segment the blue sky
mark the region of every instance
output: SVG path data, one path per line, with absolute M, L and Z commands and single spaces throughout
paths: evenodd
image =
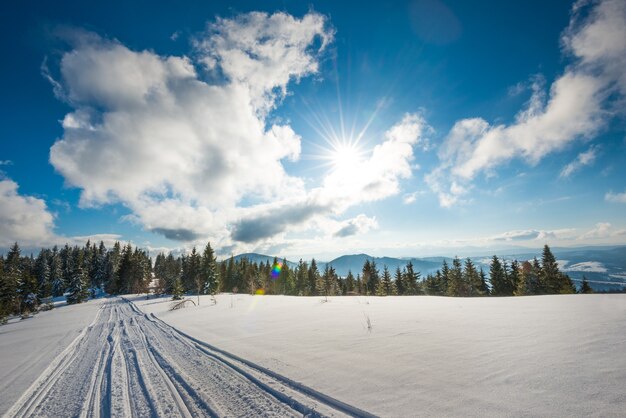
M 298 257 L 333 257 L 344 253 L 367 252 L 373 255 L 413 256 L 524 247 L 618 244 L 626 243 L 626 134 L 623 109 L 626 90 L 626 7 L 621 1 L 581 2 L 451 2 L 419 0 L 408 2 L 371 2 L 358 7 L 334 2 L 263 2 L 197 2 L 178 5 L 149 2 L 104 2 L 88 6 L 81 2 L 12 5 L 2 16 L 2 54 L 8 62 L 0 68 L 3 116 L 0 126 L 0 244 L 5 248 L 16 239 L 28 248 L 86 239 L 129 240 L 152 251 L 189 248 L 209 240 L 225 254 L 255 251 Z

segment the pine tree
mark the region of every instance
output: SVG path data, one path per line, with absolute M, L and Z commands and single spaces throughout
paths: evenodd
M 94 279 L 96 286 L 103 289 L 105 287 L 107 279 L 107 251 L 106 247 L 101 240 L 99 246 L 96 252 L 94 263 Z
M 120 275 L 120 267 L 122 255 L 122 252 L 120 243 L 116 241 L 111 251 L 107 253 L 106 268 L 106 276 L 105 291 L 110 294 L 120 294 L 119 284 L 120 285 L 119 273 Z
M 370 289 L 370 294 L 375 294 L 376 292 L 377 287 L 380 280 L 380 274 L 378 269 L 374 260 L 372 260 L 370 264 L 370 275 L 368 283 L 368 285 Z
M 490 267 L 490 272 L 491 292 L 490 292 L 492 296 L 508 296 L 509 287 L 506 276 L 505 271 L 498 257 L 494 254 Z
M 308 264 L 301 259 L 300 259 L 294 273 L 295 277 L 295 286 L 294 293 L 298 295 L 309 295 L 307 287 L 307 282 Z
M 589 284 L 585 276 L 583 276 L 583 278 L 580 290 L 579 289 L 579 293 L 584 294 L 589 294 L 593 293 L 593 290 Z
M 405 285 L 405 277 L 402 272 L 399 266 L 397 266 L 394 277 L 395 284 L 397 289 L 397 293 L 400 295 L 404 295 L 408 292 Z
M 482 289 L 482 283 L 480 275 L 471 259 L 467 257 L 465 264 L 463 274 L 464 282 L 466 283 L 468 292 L 468 296 L 482 296 L 485 294 Z
M 442 294 L 440 286 L 441 282 L 441 272 L 438 270 L 435 275 L 430 275 L 432 274 L 427 275 L 423 283 L 423 288 L 426 295 L 433 296 L 441 296 Z
M 20 303 L 18 296 L 18 288 L 22 272 L 20 256 L 21 251 L 17 241 L 11 248 L 7 254 L 6 260 L 4 264 L 4 272 L 0 286 L 0 303 L 4 306 L 3 310 L 9 313 L 19 313 Z
M 165 259 L 164 263 L 163 272 L 165 283 L 165 293 L 172 293 L 175 286 L 176 281 L 180 280 L 181 276 L 181 263 L 180 259 L 174 258 L 171 252 Z
M 351 271 L 352 270 L 349 270 L 345 280 L 346 284 L 346 294 L 350 294 L 354 293 L 357 288 L 357 284 L 355 279 Z
M 294 284 L 293 273 L 286 260 L 285 257 L 281 263 L 282 266 L 277 283 L 277 287 L 279 294 L 288 295 L 294 295 Z
M 377 284 L 376 294 L 379 296 L 386 296 L 393 295 L 397 294 L 396 284 L 392 281 L 391 275 L 386 265 L 383 267 L 383 272 L 381 280 Z
M 486 296 L 490 294 L 490 290 L 487 283 L 486 275 L 481 266 L 480 271 L 480 286 L 479 290 L 480 294 Z
M 371 264 L 369 259 L 366 259 L 362 268 L 361 277 L 363 285 L 363 293 L 367 295 L 371 294 L 371 285 L 370 280 L 372 273 L 372 269 Z
M 510 268 L 507 261 L 504 259 L 502 259 L 502 268 L 504 272 L 504 279 L 503 296 L 512 296 L 516 288 L 516 284 L 513 277 L 512 277 Z
M 183 298 L 184 291 L 183 288 L 182 283 L 180 279 L 176 279 L 174 282 L 172 289 L 172 299 L 175 300 L 179 300 Z
M 53 247 L 50 263 L 50 280 L 52 288 L 52 296 L 55 297 L 62 296 L 65 291 L 65 284 L 63 280 L 62 262 L 57 247 Z
M 326 264 L 323 274 L 318 277 L 316 283 L 316 291 L 317 295 L 324 296 L 326 302 L 328 299 L 329 291 L 329 287 L 327 282 L 330 275 L 330 265 Z
M 6 280 L 5 281 L 6 276 L 4 263 L 4 259 L 0 255 L 0 325 L 6 323 L 8 315 L 11 313 L 10 305 L 7 300 L 8 292 L 7 288 L 8 284 Z
M 461 262 L 459 258 L 456 256 L 453 260 L 453 265 L 449 272 L 448 284 L 447 293 L 448 296 L 468 296 L 468 287 L 464 280 Z
M 555 294 L 560 293 L 562 286 L 560 282 L 558 264 L 548 245 L 545 245 L 542 253 L 541 270 L 541 274 L 542 282 L 545 287 L 546 293 L 551 294 Z
M 87 300 L 89 295 L 89 284 L 87 275 L 83 267 L 82 253 L 81 252 L 76 262 L 76 266 L 74 270 L 68 286 L 66 299 L 68 304 L 72 304 L 81 303 Z
M 52 284 L 50 280 L 50 269 L 48 259 L 48 254 L 49 250 L 42 249 L 39 254 L 36 260 L 35 265 L 35 273 L 37 278 L 38 284 L 38 295 L 40 299 L 46 298 L 52 295 Z
M 450 270 L 448 265 L 445 259 L 444 259 L 442 264 L 442 268 L 440 273 L 437 278 L 438 280 L 438 286 L 442 295 L 448 295 L 448 288 L 450 280 Z
M 411 261 L 409 261 L 406 266 L 403 275 L 405 286 L 405 294 L 410 295 L 415 295 L 422 294 L 423 292 L 420 285 L 420 273 L 414 271 L 414 267 Z
M 202 255 L 200 276 L 201 280 L 201 292 L 204 294 L 213 294 L 217 289 L 217 269 L 215 255 L 210 243 L 207 243 Z
M 519 285 L 520 279 L 520 268 L 519 264 L 517 260 L 514 260 L 511 264 L 508 276 L 513 295 L 515 295 L 517 291 Z
M 559 271 L 558 264 L 548 245 L 545 245 L 542 253 L 541 274 L 541 280 L 547 294 L 569 294 L 577 292 L 569 276 Z
M 314 295 L 319 294 L 317 291 L 317 283 L 319 279 L 320 274 L 317 265 L 316 261 L 313 257 L 311 264 L 307 273 L 307 288 L 310 295 Z

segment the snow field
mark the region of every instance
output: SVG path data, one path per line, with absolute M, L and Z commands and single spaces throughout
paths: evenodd
M 162 322 L 137 310 L 133 305 L 119 298 L 112 298 L 103 302 L 95 319 L 79 335 L 50 365 L 11 408 L 6 415 L 12 417 L 40 417 L 63 416 L 88 417 L 119 417 L 142 416 L 177 417 L 266 416 L 270 417 L 323 416 L 342 417 L 343 413 L 310 397 L 298 387 L 290 387 L 247 362 L 240 364 L 208 346 L 204 346 L 178 332 Z
M 0 416 L 5 413 L 32 384 L 59 354 L 65 350 L 94 319 L 99 310 L 103 299 L 97 299 L 84 304 L 68 306 L 61 306 L 49 311 L 39 313 L 31 318 L 14 322 L 0 327 Z
M 319 297 L 258 296 L 220 294 L 214 306 L 209 297 L 201 297 L 201 306 L 169 311 L 171 301 L 166 298 L 146 300 L 137 296 L 134 301 L 143 312 L 152 313 L 167 323 L 194 337 L 251 361 L 347 403 L 381 416 L 624 416 L 626 407 L 626 295 L 564 295 L 511 298 L 379 297 L 330 297 L 326 303 Z

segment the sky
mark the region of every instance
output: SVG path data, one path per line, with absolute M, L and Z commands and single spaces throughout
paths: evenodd
M 96 240 L 127 241 L 151 251 L 186 251 L 209 241 L 221 256 L 248 252 L 321 259 L 362 252 L 378 256 L 462 255 L 466 252 L 527 248 L 626 244 L 626 3 L 620 0 L 475 2 L 431 0 L 350 3 L 346 2 L 285 0 L 260 2 L 72 2 L 15 2 L 0 16 L 2 65 L 0 69 L 2 112 L 0 127 L 0 249 L 18 241 L 24 249 Z

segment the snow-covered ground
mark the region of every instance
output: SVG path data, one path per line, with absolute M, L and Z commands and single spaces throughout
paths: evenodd
M 48 366 L 53 359 L 66 348 L 95 317 L 103 301 L 99 299 L 84 304 L 68 306 L 57 304 L 59 307 L 50 311 L 42 312 L 29 319 L 15 321 L 0 327 L 0 415 L 4 414 L 20 396 Z
M 119 298 L 108 298 L 102 302 L 96 316 L 49 365 L 9 409 L 6 415 L 10 417 L 132 417 L 212 417 L 231 416 L 250 417 L 261 416 L 276 417 L 318 416 L 340 417 L 352 412 L 364 417 L 368 414 L 275 374 L 243 359 L 236 358 L 186 336 L 154 317 L 143 314 L 129 303 Z
M 318 297 L 253 296 L 218 294 L 215 306 L 208 297 L 202 297 L 200 306 L 171 311 L 169 299 L 134 299 L 140 309 L 201 340 L 261 365 L 347 403 L 381 416 L 624 416 L 626 405 L 626 295 L 572 295 L 505 298 L 382 297 L 334 297 L 325 302 Z

